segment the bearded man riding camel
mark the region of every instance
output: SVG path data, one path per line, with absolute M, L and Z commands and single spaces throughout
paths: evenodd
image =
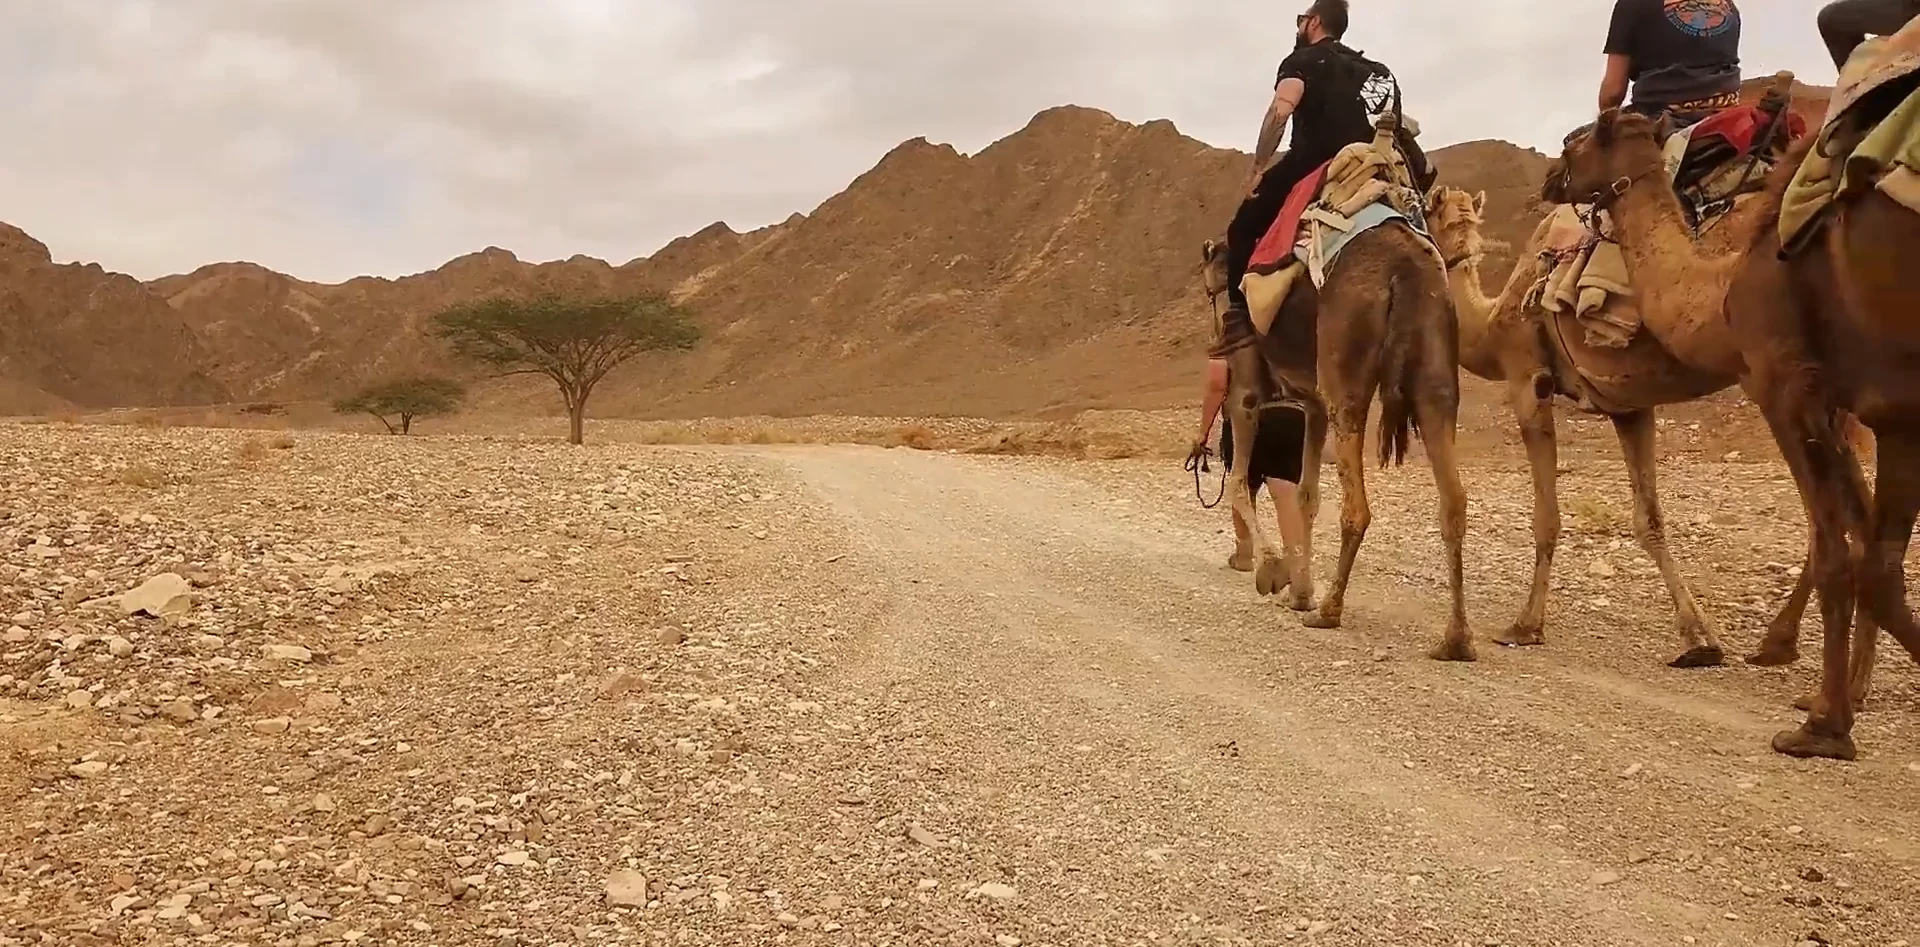
M 1349 0 L 1317 0 L 1297 18 L 1295 48 L 1278 67 L 1273 97 L 1262 122 L 1241 203 L 1226 231 L 1226 291 L 1229 301 L 1215 349 L 1209 355 L 1201 422 L 1193 449 L 1196 454 L 1207 451 L 1211 431 L 1227 392 L 1226 353 L 1255 333 L 1241 284 L 1258 243 L 1274 224 L 1293 187 L 1348 146 L 1373 139 L 1375 130 L 1363 97 L 1364 85 L 1380 68 L 1340 42 L 1348 27 Z M 1307 525 L 1299 511 L 1297 485 L 1302 475 L 1305 423 L 1303 414 L 1289 424 L 1270 424 L 1259 436 L 1249 481 L 1251 491 L 1267 484 L 1276 509 L 1284 544 L 1291 550 L 1305 545 Z M 1250 568 L 1245 525 L 1236 517 L 1237 548 L 1232 561 L 1235 568 Z M 1290 150 L 1278 155 L 1279 144 L 1291 120 L 1293 133 Z M 1229 433 L 1223 429 L 1220 451 L 1231 465 Z

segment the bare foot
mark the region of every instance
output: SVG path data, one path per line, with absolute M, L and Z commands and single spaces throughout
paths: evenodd
M 1288 587 L 1290 580 L 1284 561 L 1278 558 L 1264 558 L 1260 562 L 1255 574 L 1256 591 L 1261 595 L 1276 595 Z

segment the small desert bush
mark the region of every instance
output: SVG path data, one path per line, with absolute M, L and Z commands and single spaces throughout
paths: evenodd
M 916 450 L 927 451 L 935 449 L 937 445 L 937 434 L 923 424 L 907 424 L 896 428 L 892 433 L 891 446 L 905 447 Z
M 264 460 L 268 455 L 269 451 L 265 443 L 258 439 L 250 437 L 235 446 L 233 450 L 233 457 L 236 462 L 244 464 L 255 464 Z
M 275 436 L 268 440 L 267 445 L 271 450 L 288 450 L 293 449 L 296 445 L 296 440 L 289 434 L 283 433 Z
M 115 479 L 118 483 L 143 489 L 159 489 L 171 483 L 173 478 L 165 471 L 153 466 L 142 464 L 134 464 L 121 469 L 115 475 Z
M 1603 498 L 1586 495 L 1570 498 L 1565 505 L 1576 529 L 1586 533 L 1601 535 L 1618 535 L 1626 533 L 1630 529 L 1631 522 L 1614 504 Z

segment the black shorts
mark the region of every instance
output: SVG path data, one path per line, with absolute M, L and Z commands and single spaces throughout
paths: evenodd
M 1297 484 L 1302 476 L 1306 428 L 1304 410 L 1284 405 L 1271 405 L 1262 409 L 1257 435 L 1248 471 L 1249 495 L 1257 495 L 1264 480 L 1270 478 Z M 1229 420 L 1223 425 L 1219 443 L 1219 452 L 1225 468 L 1231 472 L 1233 460 L 1232 424 Z

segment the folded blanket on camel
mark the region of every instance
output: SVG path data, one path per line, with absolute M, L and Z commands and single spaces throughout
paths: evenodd
M 1625 348 L 1642 327 L 1638 309 L 1631 305 L 1609 305 L 1613 297 L 1628 299 L 1633 295 L 1628 268 L 1619 244 L 1603 235 L 1612 232 L 1610 216 L 1604 211 L 1591 214 L 1592 224 L 1575 205 L 1559 205 L 1552 213 L 1540 257 L 1551 264 L 1548 272 L 1532 286 L 1527 301 L 1552 314 L 1571 313 L 1584 329 L 1586 345 Z M 1745 160 L 1760 143 L 1757 138 L 1767 123 L 1766 113 L 1750 105 L 1724 110 L 1694 125 L 1674 131 L 1662 145 L 1665 168 L 1669 181 L 1684 173 L 1695 180 L 1688 193 L 1704 201 L 1719 201 L 1741 191 L 1743 201 L 1751 183 L 1760 179 Z M 1718 167 L 1702 168 L 1697 146 L 1708 142 L 1717 138 L 1715 149 L 1707 158 Z M 1688 152 L 1696 152 L 1689 167 Z
M 1920 213 L 1920 93 L 1911 77 L 1920 72 L 1920 18 L 1914 19 L 1896 35 L 1871 38 L 1856 49 L 1841 72 L 1822 130 L 1784 195 L 1777 225 L 1782 246 L 1794 250 L 1815 232 L 1811 227 L 1839 200 L 1875 189 L 1911 210 Z M 1882 118 L 1874 107 L 1886 108 L 1885 94 L 1900 95 L 1902 87 L 1908 91 Z
M 1625 347 L 1641 327 L 1636 308 L 1629 306 L 1608 306 L 1611 296 L 1630 298 L 1632 294 L 1627 267 L 1619 244 L 1594 235 L 1572 205 L 1561 205 L 1554 210 L 1542 256 L 1556 260 L 1552 269 L 1531 289 L 1529 301 L 1554 314 L 1570 311 L 1584 328 L 1588 344 L 1617 348 Z
M 1279 217 L 1257 245 L 1241 285 L 1255 330 L 1264 336 L 1271 327 L 1295 281 L 1304 273 L 1318 286 L 1324 284 L 1327 269 L 1352 237 L 1390 220 L 1400 220 L 1424 236 L 1424 223 L 1416 194 L 1405 183 L 1409 178 L 1406 162 L 1395 147 L 1381 147 L 1384 131 L 1373 142 L 1350 144 L 1293 190 Z

